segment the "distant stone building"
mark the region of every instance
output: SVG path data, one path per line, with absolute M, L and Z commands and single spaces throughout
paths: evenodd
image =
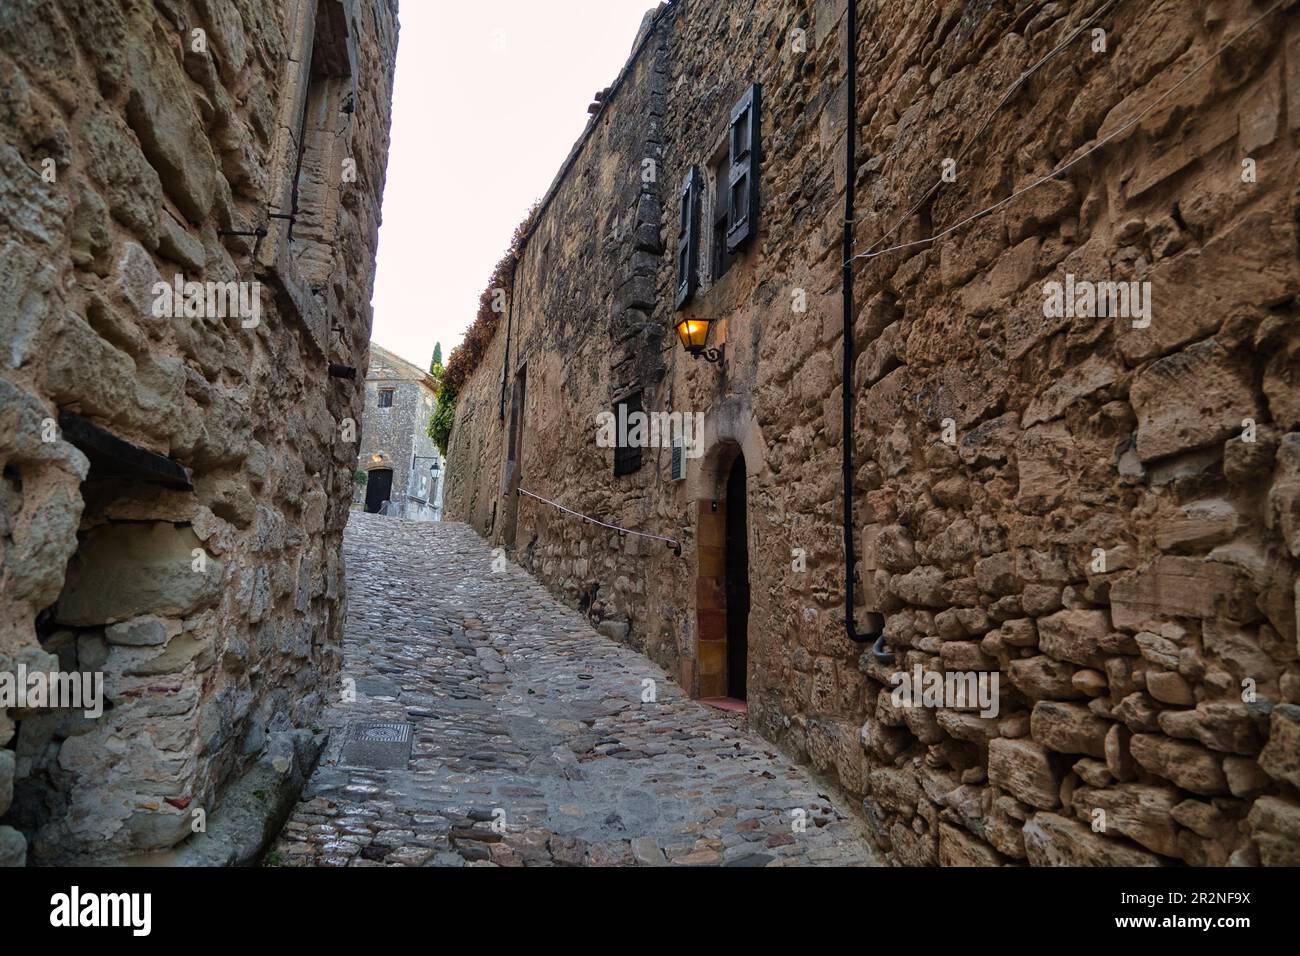
M 444 462 L 426 431 L 436 398 L 434 383 L 426 371 L 371 342 L 368 372 L 365 381 L 365 403 L 357 468 L 366 473 L 366 482 L 358 485 L 353 504 L 366 510 L 418 521 L 440 521 Z
M 851 36 L 845 0 L 743 0 L 660 5 L 547 193 L 526 237 L 506 314 L 459 396 L 449 450 L 448 519 L 469 521 L 609 634 L 643 649 L 695 696 L 746 698 L 751 724 L 861 796 L 874 837 L 894 861 L 911 864 L 1078 863 L 1300 864 L 1300 681 L 1296 622 L 1300 561 L 1300 264 L 1296 249 L 1300 143 L 1300 12 L 1247 3 L 867 2 Z M 702 458 L 662 444 L 601 447 L 598 416 L 612 410 L 704 414 Z M 919 674 L 924 684 L 970 674 L 999 679 L 996 717 L 962 704 L 903 706 L 892 695 Z M 682 551 L 569 516 L 524 490 L 611 524 L 676 539 Z M 691 357 L 673 332 L 685 320 L 723 355 Z M 856 593 L 856 637 L 884 627 L 879 646 L 848 639 L 845 584 Z M 854 284 L 852 339 L 845 337 L 845 260 Z M 844 467 L 846 395 L 853 461 Z M 854 202 L 845 250 L 846 191 Z M 844 528 L 846 480 L 854 519 Z M 858 566 L 845 561 L 846 529 Z
M 386 159 L 397 28 L 397 0 L 120 0 L 5 0 L 0 15 L 0 635 L 0 692 L 21 672 L 102 675 L 104 711 L 0 701 L 0 863 L 249 860 L 294 795 L 319 748 L 313 726 L 336 682 L 344 615 L 341 537 L 349 512 L 363 391 L 359 375 L 371 329 L 370 299 Z

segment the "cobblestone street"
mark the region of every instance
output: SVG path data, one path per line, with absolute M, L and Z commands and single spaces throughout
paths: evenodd
M 330 740 L 316 771 L 267 860 L 282 865 L 504 865 L 867 865 L 876 863 L 858 820 L 763 740 L 741 728 L 740 718 L 694 703 L 647 658 L 594 632 L 579 614 L 563 606 L 514 564 L 494 573 L 491 549 L 465 525 L 415 523 L 354 512 L 344 537 L 349 589 L 343 677 L 356 682 L 355 702 L 335 702 L 327 717 Z M 358 734 L 359 723 L 383 722 L 380 733 Z M 645 680 L 654 680 L 655 702 L 642 702 Z

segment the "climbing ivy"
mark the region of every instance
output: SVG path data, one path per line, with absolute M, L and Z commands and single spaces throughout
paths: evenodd
M 427 434 L 438 448 L 441 454 L 445 457 L 454 420 L 455 410 L 456 393 L 444 383 L 438 393 L 434 411 L 429 420 L 427 427 Z
M 436 349 L 430 369 L 438 391 L 436 407 L 428 422 L 427 433 L 442 454 L 446 455 L 454 419 L 457 394 L 482 361 L 495 334 L 496 326 L 502 312 L 502 304 L 513 291 L 514 278 L 525 240 L 535 220 L 540 203 L 534 203 L 516 228 L 507 251 L 495 267 L 481 296 L 477 313 L 462 342 L 452 350 L 445 367 L 440 365 L 441 351 L 440 344 Z
M 540 205 L 536 202 L 528 211 L 523 220 L 516 228 L 507 251 L 495 267 L 487 285 L 481 295 L 477 314 L 461 343 L 452 350 L 445 367 L 441 381 L 454 393 L 458 392 L 482 361 L 495 334 L 497 323 L 504 310 L 504 303 L 513 292 L 513 284 L 516 268 L 521 255 L 525 238 L 532 226 Z

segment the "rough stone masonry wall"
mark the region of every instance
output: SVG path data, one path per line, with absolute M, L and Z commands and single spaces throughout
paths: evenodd
M 999 719 L 918 709 L 899 715 L 878 692 L 888 668 L 868 667 L 866 740 L 873 821 L 898 858 L 911 862 L 1262 863 L 1300 861 L 1300 669 L 1296 662 L 1297 364 L 1297 135 L 1300 131 L 1300 21 L 1291 3 L 1216 59 L 1213 52 L 1265 11 L 1266 4 L 1123 4 L 1107 20 L 1107 51 L 1080 40 L 994 123 L 994 135 L 960 164 L 957 178 L 898 239 L 910 240 L 989 205 L 1118 130 L 1104 151 L 990 219 L 919 253 L 888 256 L 864 271 L 866 349 L 856 368 L 864 435 L 864 551 L 901 665 L 1000 671 L 1004 693 Z M 900 199 L 1000 91 L 1092 6 L 1055 4 L 994 20 L 978 5 L 953 5 L 925 30 L 890 7 L 869 27 L 872 40 L 907 37 L 867 67 L 876 79 L 860 110 L 867 153 L 859 246 L 870 244 L 901 209 Z M 1043 283 L 1066 276 L 1152 283 L 1151 327 L 1122 318 L 1045 319 Z M 956 447 L 935 440 L 944 418 L 956 419 Z M 1133 126 L 1124 125 L 1165 92 L 1169 97 Z M 1258 181 L 1242 181 L 1245 160 L 1253 160 Z
M 622 85 L 570 158 L 570 173 L 557 177 L 549 205 L 536 224 L 514 282 L 504 419 L 501 414 L 501 372 L 506 359 L 507 317 L 503 315 L 482 364 L 459 393 L 447 457 L 446 518 L 466 521 L 496 541 L 504 541 L 511 512 L 518 508 L 517 559 L 561 591 L 568 602 L 589 612 L 597 626 L 613 637 L 628 638 L 629 620 L 646 601 L 645 546 L 636 539 L 599 534 L 531 500 L 502 496 L 502 474 L 516 385 L 524 368 L 524 420 L 518 480 L 522 487 L 631 528 L 671 519 L 666 503 L 656 503 L 651 493 L 658 479 L 648 449 L 646 469 L 612 481 L 610 452 L 594 445 L 595 414 L 638 387 L 646 389 L 646 408 L 656 407 L 664 342 L 670 333 L 655 314 L 663 255 L 661 192 L 669 174 L 660 167 L 647 182 L 644 160 L 661 161 L 660 134 L 666 83 L 662 34 L 648 36 L 642 55 L 629 63 Z M 637 646 L 644 649 L 643 629 L 636 630 Z
M 845 18 L 841 2 L 674 3 L 603 109 L 528 242 L 514 320 L 529 353 L 522 475 L 527 488 L 613 522 L 684 539 L 682 558 L 521 503 L 517 555 L 571 602 L 628 627 L 630 640 L 699 691 L 699 582 L 709 575 L 711 519 L 728 455 L 743 447 L 749 476 L 749 713 L 753 724 L 859 795 L 878 843 L 900 864 L 1300 863 L 1300 679 L 1296 627 L 1300 515 L 1300 371 L 1297 138 L 1300 134 L 1300 15 L 1290 2 L 1218 56 L 1212 54 L 1272 5 L 1252 1 L 1119 3 L 1103 16 L 1104 52 L 1087 31 L 1032 77 L 971 143 L 1005 91 L 1100 6 L 1097 2 L 859 3 L 857 248 L 884 237 L 957 156 L 956 174 L 883 245 L 920 240 L 1004 198 L 1115 133 L 1094 155 L 962 231 L 863 263 L 857 270 L 855 496 L 861 574 L 858 607 L 883 612 L 895 663 L 882 666 L 842 636 L 840 235 L 842 230 Z M 706 411 L 708 452 L 681 483 L 667 482 L 667 453 L 649 448 L 641 472 L 613 479 L 610 452 L 594 448 L 594 415 L 616 398 L 607 370 L 625 270 L 652 269 L 656 288 L 638 295 L 649 325 L 672 326 L 673 257 L 595 240 L 640 172 L 637 138 L 659 145 L 660 249 L 676 245 L 677 189 L 688 163 L 705 163 L 742 88 L 764 83 L 762 207 L 759 241 L 690 308 L 719 321 L 727 369 L 689 361 L 666 333 L 650 408 Z M 497 419 L 501 334 L 462 394 L 452 448 L 447 512 L 487 530 L 499 496 L 503 433 Z M 1152 322 L 1146 329 L 1126 317 L 1046 318 L 1043 285 L 1066 278 L 1151 282 Z M 998 673 L 999 715 L 891 705 L 892 677 L 914 669 Z M 654 64 L 665 72 L 663 110 L 645 109 Z M 791 548 L 807 550 L 807 571 L 793 570 Z M 807 312 L 792 311 L 795 290 L 806 293 Z M 535 406 L 534 369 L 547 381 Z
M 50 669 L 103 672 L 108 709 L 96 720 L 73 710 L 27 709 L 0 713 L 0 862 L 113 860 L 168 851 L 191 835 L 203 809 L 211 834 L 224 816 L 260 822 L 313 759 L 312 726 L 335 672 L 344 611 L 341 536 L 348 512 L 357 445 L 341 441 L 343 419 L 361 420 L 361 382 L 329 377 L 328 364 L 361 365 L 372 325 L 369 301 L 386 155 L 397 8 L 392 0 L 6 0 L 0 12 L 0 496 L 0 671 Z M 191 469 L 192 490 L 169 489 L 131 475 L 111 478 L 52 426 L 62 412 L 74 414 L 122 440 Z M 154 282 L 262 282 L 260 323 L 245 329 L 242 317 L 156 318 Z M 207 860 L 218 863 L 249 837 L 226 832 Z M 238 786 L 257 776 L 257 794 Z

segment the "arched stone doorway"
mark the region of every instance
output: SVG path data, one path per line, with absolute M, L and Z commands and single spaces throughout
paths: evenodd
M 752 523 L 748 510 L 752 480 L 765 467 L 763 439 L 754 416 L 745 406 L 730 400 L 714 407 L 706 417 L 703 457 L 688 472 L 689 496 L 696 510 L 697 544 L 696 591 L 696 634 L 693 691 L 701 699 L 715 701 L 733 710 L 742 707 L 753 685 L 748 623 L 750 616 L 749 531 Z
M 393 471 L 389 468 L 375 468 L 368 472 L 366 491 L 365 511 L 369 513 L 379 513 L 384 503 L 390 501 L 393 477 Z
M 747 645 L 746 622 L 738 619 L 739 601 L 738 579 L 743 580 L 747 591 L 748 569 L 738 567 L 738 559 L 744 554 L 740 540 L 745 522 L 745 460 L 740 445 L 729 440 L 715 447 L 704 460 L 702 469 L 713 475 L 713 493 L 697 500 L 698 540 L 696 601 L 697 607 L 697 651 L 698 697 L 705 699 L 736 697 L 732 692 L 734 681 L 733 659 L 743 653 L 736 645 L 740 639 Z M 741 501 L 732 501 L 732 495 L 741 495 Z

